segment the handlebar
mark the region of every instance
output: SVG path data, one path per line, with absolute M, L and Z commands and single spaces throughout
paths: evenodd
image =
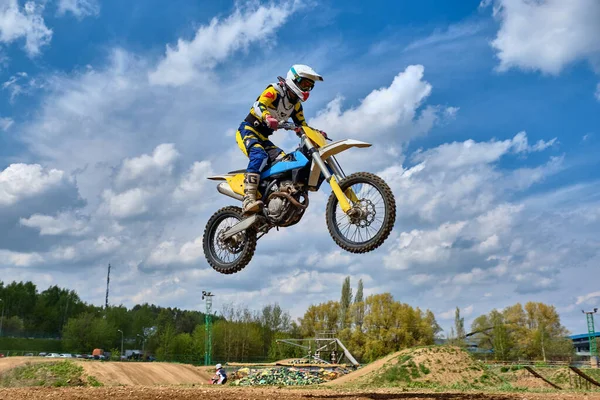
M 300 126 L 293 123 L 287 122 L 279 122 L 279 128 L 287 130 L 294 130 L 300 127 Z
M 296 130 L 296 134 L 300 137 L 302 135 L 301 130 L 299 132 L 297 129 L 302 127 L 301 125 L 297 125 L 293 123 L 289 122 L 279 122 L 278 128 L 288 130 Z M 331 141 L 331 139 L 327 137 L 324 139 Z

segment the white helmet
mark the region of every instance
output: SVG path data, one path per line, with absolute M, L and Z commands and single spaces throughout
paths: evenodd
M 222 366 L 219 362 L 219 364 L 216 364 L 216 368 L 217 370 L 222 368 Z
M 288 72 L 285 82 L 288 87 L 298 96 L 301 101 L 306 101 L 309 96 L 309 92 L 313 89 L 315 81 L 323 81 L 323 78 L 310 67 L 306 65 L 293 65 Z

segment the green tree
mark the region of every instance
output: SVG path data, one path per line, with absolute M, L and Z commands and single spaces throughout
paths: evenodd
M 340 330 L 346 329 L 350 323 L 350 315 L 349 310 L 352 303 L 352 290 L 350 284 L 350 278 L 348 275 L 344 280 L 341 293 L 340 306 Z
M 362 330 L 362 328 L 365 312 L 365 308 L 363 294 L 363 282 L 361 278 L 358 283 L 357 291 L 356 295 L 354 299 L 354 313 L 353 311 L 354 319 L 354 324 L 358 330 Z
M 100 318 L 93 314 L 89 313 L 85 313 L 77 317 L 69 319 L 63 331 L 63 335 L 64 347 L 67 351 L 85 353 L 91 353 L 94 348 L 110 349 L 117 341 L 118 332 L 116 327 L 108 322 L 105 318 Z

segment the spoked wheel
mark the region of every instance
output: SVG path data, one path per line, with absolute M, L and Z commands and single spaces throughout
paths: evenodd
M 355 201 L 350 201 L 352 208 L 348 215 L 342 211 L 336 196 L 332 193 L 327 204 L 326 219 L 329 232 L 336 243 L 345 250 L 354 253 L 365 253 L 373 250 L 382 245 L 389 235 L 394 226 L 396 215 L 396 205 L 392 191 L 382 178 L 370 173 L 360 172 L 348 176 L 339 184 L 343 192 L 350 188 L 356 196 Z
M 255 229 L 248 229 L 235 235 L 228 239 L 223 239 L 222 234 L 243 219 L 241 208 L 232 206 L 223 208 L 214 213 L 208 221 L 204 232 L 203 241 L 203 248 L 205 256 L 212 268 L 221 273 L 226 274 L 232 274 L 240 271 L 249 263 L 253 256 L 256 247 L 257 235 Z

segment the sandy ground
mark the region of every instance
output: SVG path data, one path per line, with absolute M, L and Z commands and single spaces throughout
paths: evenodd
M 131 386 L 129 387 L 73 388 L 34 388 L 0 389 L 0 400 L 38 400 L 45 399 L 85 400 L 109 399 L 113 400 L 128 399 L 153 400 L 157 399 L 174 400 L 218 400 L 231 399 L 240 400 L 244 399 L 253 400 L 299 400 L 303 399 L 326 400 L 364 400 L 368 399 L 385 400 L 399 399 L 408 400 L 557 400 L 585 399 L 590 400 L 600 400 L 600 394 L 552 393 L 493 394 L 475 393 L 457 393 L 451 392 L 443 393 L 403 392 L 390 390 L 362 391 L 353 392 L 336 390 L 304 390 L 268 388 L 198 387 L 185 388 L 163 387 L 149 387 Z

